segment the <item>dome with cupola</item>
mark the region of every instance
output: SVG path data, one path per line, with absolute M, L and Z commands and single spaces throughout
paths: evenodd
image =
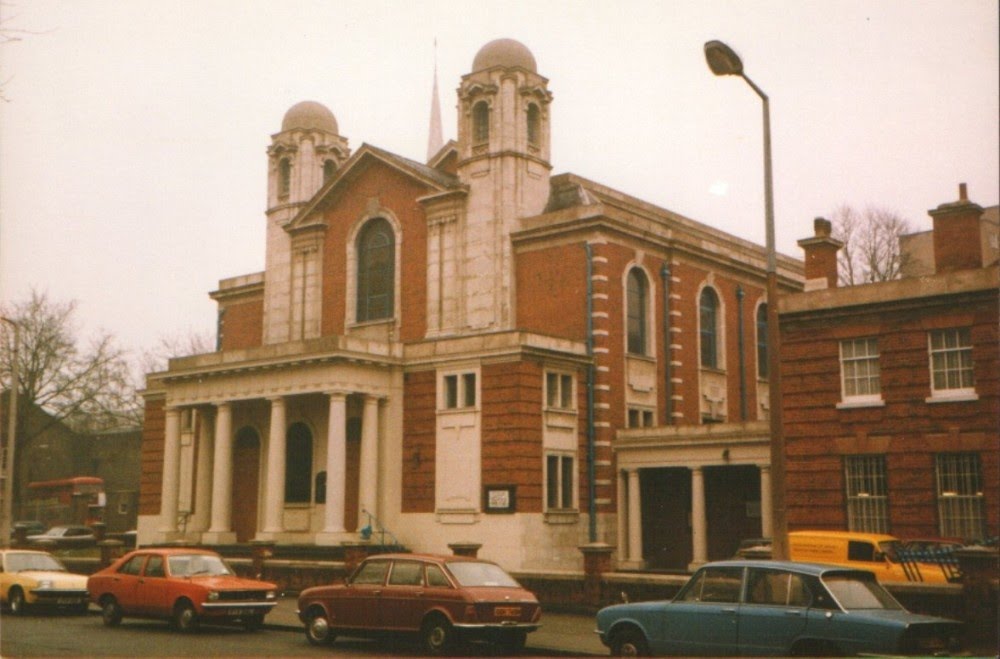
M 472 73 L 500 66 L 506 68 L 520 67 L 533 73 L 537 73 L 536 62 L 532 53 L 525 45 L 513 39 L 504 38 L 491 41 L 482 47 L 475 56 L 472 69 Z
M 335 116 L 327 107 L 320 103 L 313 101 L 303 101 L 290 108 L 286 113 L 282 122 L 282 131 L 297 129 L 310 130 L 321 130 L 338 134 L 338 126 Z

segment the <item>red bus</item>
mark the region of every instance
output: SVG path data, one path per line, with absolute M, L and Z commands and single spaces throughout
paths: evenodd
M 31 482 L 28 486 L 28 496 L 31 503 L 37 506 L 43 506 L 50 511 L 63 511 L 58 515 L 62 519 L 50 519 L 46 522 L 91 524 L 102 520 L 106 501 L 103 478 L 80 476 L 70 478 Z

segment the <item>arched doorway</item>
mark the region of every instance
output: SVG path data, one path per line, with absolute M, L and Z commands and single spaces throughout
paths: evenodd
M 233 483 L 232 492 L 233 530 L 236 535 L 237 542 L 248 542 L 255 537 L 257 531 L 260 455 L 260 441 L 258 433 L 253 428 L 245 427 L 238 432 L 234 446 L 233 465 Z

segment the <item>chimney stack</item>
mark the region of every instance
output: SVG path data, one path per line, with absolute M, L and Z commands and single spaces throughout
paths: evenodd
M 837 253 L 843 246 L 842 242 L 832 238 L 832 223 L 827 219 L 821 217 L 814 219 L 814 237 L 799 240 L 798 244 L 805 252 L 805 290 L 814 290 L 838 287 Z
M 969 201 L 966 183 L 959 183 L 959 201 L 942 204 L 935 209 L 928 211 L 933 219 L 933 240 L 935 269 L 938 273 L 983 267 L 980 221 L 983 210 L 981 206 Z

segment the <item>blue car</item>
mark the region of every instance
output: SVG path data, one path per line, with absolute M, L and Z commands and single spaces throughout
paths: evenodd
M 865 653 L 926 655 L 959 651 L 962 627 L 958 621 L 909 613 L 868 571 L 807 563 L 761 560 L 733 560 L 706 564 L 698 570 L 672 601 L 635 602 L 606 607 L 597 613 L 597 633 L 614 656 L 680 655 L 684 656 L 763 655 L 802 656 L 841 656 Z

